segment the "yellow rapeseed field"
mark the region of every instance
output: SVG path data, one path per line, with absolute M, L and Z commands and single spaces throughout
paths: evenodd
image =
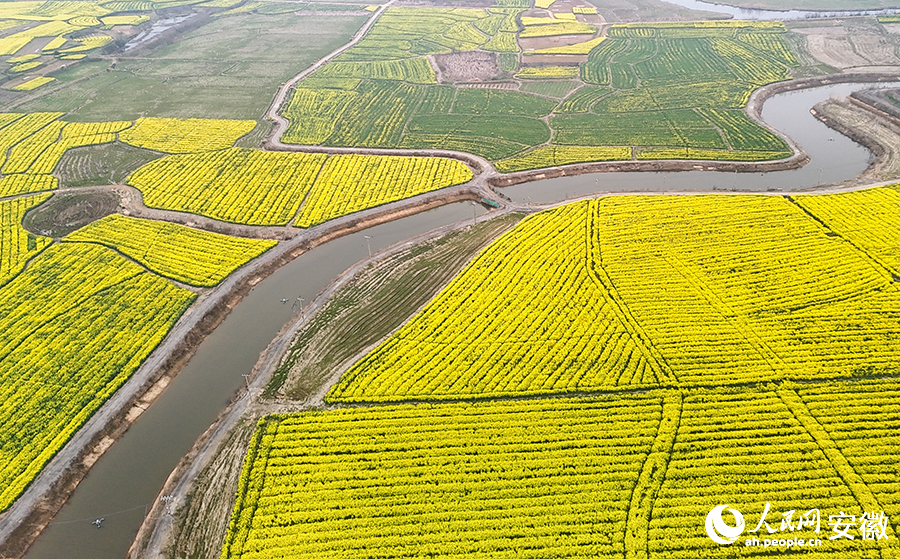
M 154 118 L 148 117 L 138 119 L 133 127 L 120 134 L 120 139 L 125 143 L 157 151 L 172 153 L 191 153 L 222 149 L 232 147 L 237 139 L 251 131 L 256 125 L 255 121 L 247 120 Z
M 90 224 L 68 235 L 64 240 L 74 242 L 91 242 L 114 248 L 158 274 L 192 285 L 208 287 L 216 285 L 240 266 L 255 258 L 276 244 L 275 240 L 243 239 L 205 231 L 171 223 L 140 219 L 114 214 Z
M 897 226 L 900 198 L 892 188 L 846 195 L 800 197 L 798 203 L 779 196 L 620 196 L 568 205 L 530 217 L 484 252 L 417 316 L 350 369 L 329 394 L 329 401 L 364 401 L 453 398 L 595 390 L 659 385 L 680 386 L 897 374 L 900 354 L 896 317 L 900 314 L 900 287 L 895 280 Z
M 473 174 L 462 162 L 444 158 L 357 155 L 339 155 L 330 157 L 324 166 L 299 214 L 296 226 L 307 227 L 347 214 L 471 180 Z

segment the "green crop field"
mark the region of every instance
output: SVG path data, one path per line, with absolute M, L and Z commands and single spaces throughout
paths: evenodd
M 581 66 L 550 65 L 501 68 L 499 63 L 493 79 L 520 80 L 518 91 L 456 88 L 433 69 L 426 55 L 481 48 L 496 51 L 506 23 L 511 15 L 487 10 L 448 10 L 432 8 L 389 8 L 362 41 L 297 85 L 284 114 L 292 123 L 284 138 L 286 142 L 311 145 L 369 147 L 444 148 L 473 153 L 497 162 L 498 169 L 508 171 L 559 165 L 561 161 L 577 162 L 621 159 L 624 152 L 605 149 L 611 147 L 632 149 L 634 157 L 750 161 L 778 159 L 791 155 L 785 141 L 750 120 L 742 111 L 753 89 L 789 78 L 789 70 L 799 64 L 783 37 L 786 28 L 778 22 L 713 22 L 613 25 L 604 39 L 587 39 L 571 46 L 526 51 L 524 55 L 563 56 L 588 54 Z M 526 16 L 523 40 L 555 34 L 554 27 L 572 25 L 591 35 L 586 24 Z M 544 157 L 552 146 L 604 149 L 584 150 L 575 159 Z M 467 46 L 452 43 L 447 37 L 466 38 Z M 560 78 L 568 80 L 560 86 L 549 85 Z M 481 34 L 480 43 L 472 29 Z
M 309 64 L 348 41 L 365 20 L 360 16 L 330 17 L 287 14 L 276 15 L 250 14 L 220 18 L 180 37 L 178 41 L 150 51 L 136 50 L 117 54 L 115 67 L 105 60 L 83 61 L 70 69 L 53 73 L 57 80 L 71 85 L 38 97 L 39 87 L 32 98 L 15 109 L 22 111 L 69 111 L 70 119 L 87 121 L 134 120 L 143 116 L 191 118 L 260 119 L 278 86 Z M 294 49 L 287 46 L 303 43 L 304 49 Z

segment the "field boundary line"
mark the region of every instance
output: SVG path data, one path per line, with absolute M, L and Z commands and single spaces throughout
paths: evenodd
M 643 464 L 637 481 L 632 491 L 626 522 L 624 545 L 624 555 L 626 559 L 646 559 L 650 556 L 648 546 L 649 524 L 652 515 L 653 505 L 665 479 L 667 468 L 680 424 L 682 414 L 683 396 L 680 391 L 673 391 L 663 397 L 660 422 L 657 435 Z
M 786 196 L 787 200 L 803 212 L 807 216 L 828 231 L 848 244 L 860 253 L 876 267 L 886 274 L 886 278 L 888 282 L 895 281 L 900 277 L 900 270 L 896 270 L 866 249 L 834 229 L 821 217 L 817 215 L 811 210 L 796 200 L 791 196 Z
M 797 392 L 792 389 L 782 387 L 776 391 L 777 395 L 815 442 L 847 487 L 856 501 L 860 504 L 864 511 L 877 511 L 883 509 L 876 496 L 849 462 L 828 432 L 812 414 Z M 890 540 L 877 539 L 883 558 L 894 557 L 890 549 Z M 897 538 L 889 522 L 887 530 L 891 538 Z
M 678 379 L 676 375 L 657 348 L 653 345 L 652 341 L 620 295 L 613 281 L 603 266 L 599 238 L 599 231 L 592 225 L 595 217 L 595 203 L 588 203 L 586 209 L 585 223 L 587 228 L 586 251 L 584 265 L 588 274 L 599 293 L 610 304 L 617 319 L 628 334 L 635 346 L 651 367 L 660 384 Z

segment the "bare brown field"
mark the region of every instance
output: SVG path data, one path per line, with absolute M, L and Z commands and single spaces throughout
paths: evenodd
M 831 20 L 830 25 L 821 25 L 817 23 L 792 24 L 792 31 L 804 36 L 807 49 L 811 56 L 821 63 L 840 70 L 851 68 L 855 69 L 870 66 L 894 66 L 900 64 L 897 39 L 872 20 L 866 19 Z
M 445 83 L 472 81 L 487 81 L 502 74 L 498 64 L 496 53 L 480 51 L 469 51 L 444 54 L 437 54 L 432 57 L 440 74 L 441 81 Z

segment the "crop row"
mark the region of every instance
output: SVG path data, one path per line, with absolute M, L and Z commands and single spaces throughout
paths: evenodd
M 18 113 L 3 113 L 0 117 L 0 154 L 5 155 L 9 149 L 51 123 L 61 116 L 63 113 L 32 113 L 23 115 Z
M 744 540 L 732 548 L 717 546 L 704 529 L 709 510 L 724 503 L 744 518 L 742 540 L 799 538 L 826 540 L 826 556 L 855 557 L 889 556 L 896 539 L 896 466 L 897 382 L 804 385 L 797 393 L 786 385 L 776 389 L 655 391 L 639 396 L 349 408 L 268 417 L 260 420 L 245 460 L 221 558 L 318 557 L 344 552 L 374 557 L 465 556 L 719 557 L 724 551 L 744 551 Z M 888 516 L 864 529 L 863 515 L 877 518 L 882 512 Z
M 564 35 L 592 35 L 597 32 L 597 28 L 589 24 L 578 22 L 553 20 L 556 23 L 526 26 L 525 30 L 519 33 L 519 38 L 529 38 L 553 36 Z
M 142 191 L 145 205 L 151 207 L 196 213 L 224 221 L 254 225 L 286 225 L 299 207 L 327 156 L 323 154 L 268 152 L 232 148 L 213 152 L 177 155 L 156 160 L 138 169 L 127 178 L 128 183 Z
M 900 244 L 900 215 L 896 212 L 900 205 L 900 191 L 896 185 L 889 188 L 869 189 L 833 195 L 823 199 L 815 196 L 797 196 L 793 198 L 798 204 L 813 215 L 830 229 L 848 241 L 890 272 L 894 277 L 900 277 L 900 256 L 896 249 Z M 877 220 L 872 219 L 873 214 L 878 216 Z
M 14 175 L 6 175 L 0 179 L 0 198 L 26 193 L 53 190 L 58 187 L 58 181 L 55 176 L 44 174 L 18 174 Z
M 483 48 L 490 51 L 516 53 L 519 49 L 516 39 L 515 33 L 509 32 L 498 32 L 485 44 Z
M 349 552 L 370 556 L 415 557 L 427 552 L 435 555 L 506 556 L 531 547 L 555 556 L 624 554 L 622 536 L 632 490 L 657 431 L 662 409 L 659 397 L 641 397 L 618 403 L 599 400 L 564 400 L 362 409 L 271 417 L 261 421 L 241 476 L 237 500 L 222 555 L 223 559 L 296 556 L 317 557 Z
M 126 121 L 91 123 L 67 123 L 60 121 L 52 121 L 44 127 L 16 145 L 10 150 L 8 158 L 3 167 L 3 173 L 51 174 L 63 154 L 70 148 L 110 142 L 116 140 L 116 133 L 130 126 L 132 122 Z M 0 136 L 5 134 L 1 129 Z
M 579 72 L 578 68 L 573 66 L 542 66 L 538 67 L 526 67 L 521 69 L 515 76 L 521 79 L 569 79 L 576 78 Z
M 50 195 L 45 194 L 36 196 L 24 197 L 0 201 L 0 285 L 5 284 L 8 280 L 21 271 L 27 261 L 52 242 L 49 238 L 36 236 L 26 231 L 21 224 L 25 212 L 31 208 L 38 205 L 47 199 Z M 14 190 L 22 190 L 17 176 L 11 176 L 0 179 L 0 186 L 8 186 Z
M 49 77 L 35 77 L 24 82 L 10 89 L 17 91 L 30 91 L 48 83 L 55 81 L 55 78 Z
M 693 160 L 716 161 L 746 161 L 753 162 L 777 160 L 786 158 L 791 155 L 791 151 L 741 150 L 722 150 L 698 148 L 647 148 L 641 147 L 636 150 L 636 159 L 641 160 Z
M 782 197 L 699 197 L 681 198 L 653 197 L 609 198 L 598 201 L 593 229 L 595 265 L 602 254 L 602 266 L 625 304 L 647 331 L 648 337 L 682 384 L 736 382 L 776 378 L 825 378 L 871 367 L 873 371 L 892 372 L 888 357 L 900 349 L 889 337 L 891 312 L 900 301 L 900 294 L 890 288 L 891 275 L 875 266 L 861 252 L 846 242 L 834 242 L 814 219 Z M 873 222 L 881 219 L 879 209 L 868 213 Z M 827 336 L 837 329 L 841 337 Z M 760 229 L 761 223 L 778 224 Z M 841 202 L 830 196 L 831 204 Z
M 41 66 L 43 63 L 39 61 L 30 61 L 32 62 L 27 62 L 16 64 L 10 67 L 9 71 L 13 73 L 20 73 L 28 71 Z
M 841 240 L 789 200 L 778 197 L 632 197 L 607 197 L 588 203 L 573 204 L 533 216 L 489 247 L 415 317 L 350 369 L 328 394 L 328 401 L 377 401 L 405 399 L 436 399 L 603 389 L 626 385 L 682 385 L 898 374 L 899 345 L 895 335 L 900 299 L 890 271 L 852 243 Z M 900 214 L 900 202 L 892 199 L 879 207 L 858 206 L 859 217 L 891 239 L 891 215 Z M 825 195 L 821 202 L 841 206 L 841 199 Z
M 900 484 L 895 466 L 900 460 L 897 431 L 900 416 L 898 412 L 898 383 L 880 378 L 877 382 L 827 385 L 801 388 L 796 391 L 808 412 L 834 442 L 836 448 L 847 461 L 847 467 L 856 473 L 869 491 L 862 490 L 863 497 L 877 502 L 872 504 L 878 509 L 882 509 L 891 518 L 892 538 L 900 531 L 900 504 L 897 500 Z
M 779 34 L 787 31 L 782 21 L 717 20 L 705 21 L 656 22 L 652 23 L 643 22 L 612 25 L 608 32 L 609 37 L 632 38 L 694 38 L 703 36 L 708 37 L 733 37 L 745 33 L 756 33 Z
M 334 62 L 325 66 L 316 73 L 316 77 L 335 78 L 365 78 L 402 81 L 419 84 L 427 84 L 436 83 L 435 72 L 425 58 L 410 58 L 412 59 L 364 62 Z
M 384 12 L 363 39 L 339 57 L 338 61 L 362 61 L 395 60 L 448 51 L 460 46 L 462 50 L 470 50 L 485 42 L 487 38 L 473 28 L 473 24 L 486 33 L 494 28 L 502 26 L 492 14 L 482 9 L 447 8 L 391 7 Z
M 522 155 L 496 162 L 495 167 L 500 171 L 506 173 L 529 169 L 549 167 L 586 162 L 627 160 L 632 158 L 631 148 L 627 147 L 549 146 L 541 146 Z
M 443 114 L 415 116 L 408 123 L 401 147 L 431 147 L 464 151 L 480 154 L 491 159 L 498 159 L 512 155 L 528 146 L 543 143 L 550 139 L 550 131 L 546 124 L 534 116 L 498 115 Z M 533 96 L 520 106 L 534 100 L 533 109 L 539 109 L 542 100 Z
M 48 179 L 65 152 L 71 148 L 115 141 L 118 136 L 124 142 L 154 150 L 174 152 L 187 152 L 213 150 L 229 147 L 241 136 L 250 131 L 255 125 L 255 121 L 230 121 L 226 120 L 141 118 L 133 125 L 128 121 L 81 123 L 68 123 L 58 120 L 62 113 L 0 113 L 0 152 L 4 153 L 2 170 L 5 175 L 0 184 L 0 196 L 55 188 L 55 181 Z
M 327 140 L 334 132 L 335 124 L 341 120 L 342 114 L 349 104 L 355 101 L 359 94 L 351 90 L 323 88 L 315 89 L 306 87 L 296 89 L 291 96 L 290 104 L 284 111 L 285 116 L 301 124 L 291 126 L 284 136 L 284 141 L 300 144 L 319 144 Z
M 736 35 L 739 41 L 750 45 L 757 49 L 761 54 L 790 67 L 798 66 L 799 62 L 784 40 L 783 35 L 769 32 L 764 33 L 756 32 L 747 32 Z
M 49 124 L 14 146 L 10 151 L 7 159 L 2 169 L 4 174 L 24 173 L 47 146 L 57 141 L 66 123 L 57 120 L 49 123 Z
M 632 146 L 636 145 L 659 146 L 692 146 L 723 149 L 727 147 L 720 132 L 705 119 L 692 111 L 680 110 L 635 112 L 616 115 L 606 114 L 576 114 L 555 116 L 551 118 L 551 126 L 558 131 L 555 137 L 556 143 L 567 145 L 581 145 Z
M 71 242 L 87 242 L 100 244 L 115 249 L 160 275 L 192 285 L 210 287 L 217 284 L 239 267 L 258 256 L 275 245 L 277 241 L 244 239 L 218 234 L 170 223 L 134 218 L 113 214 L 92 223 L 68 235 L 65 240 Z
M 360 95 L 346 105 L 340 119 L 335 122 L 333 134 L 326 140 L 325 145 L 398 147 L 406 122 L 414 114 L 416 106 L 423 97 L 427 87 L 392 81 L 364 80 L 356 87 Z
M 532 55 L 561 54 L 586 55 L 606 39 L 606 37 L 600 37 L 587 41 L 565 46 L 557 46 L 523 52 L 527 56 Z
M 827 540 L 833 533 L 827 517 L 844 511 L 857 517 L 871 508 L 860 503 L 854 489 L 844 477 L 839 456 L 831 456 L 819 446 L 831 442 L 810 433 L 793 401 L 773 392 L 695 394 L 685 398 L 677 434 L 665 472 L 665 478 L 653 506 L 648 528 L 647 550 L 650 556 L 683 558 L 705 556 L 715 547 L 704 529 L 705 516 L 716 505 L 727 504 L 742 513 L 746 524 L 742 538 L 798 538 Z M 829 541 L 829 552 L 842 556 L 868 556 L 864 550 L 877 553 L 878 545 L 872 541 L 862 541 L 854 527 L 857 541 Z M 798 519 L 812 509 L 818 509 L 818 524 L 799 526 Z M 783 523 L 786 515 L 791 526 Z M 734 545 L 745 547 L 742 540 Z
M 72 25 L 64 21 L 51 21 L 32 28 L 9 35 L 0 39 L 0 55 L 11 55 L 17 53 L 35 38 L 44 37 L 53 37 L 65 35 L 81 30 L 84 27 Z

